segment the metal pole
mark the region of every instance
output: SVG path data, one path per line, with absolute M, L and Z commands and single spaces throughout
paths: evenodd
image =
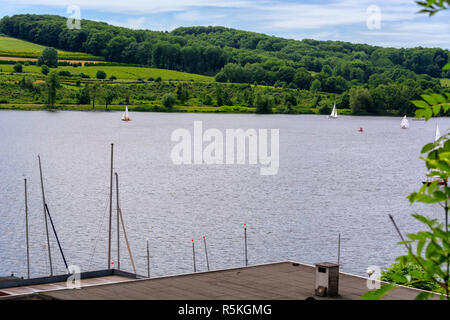
M 119 208 L 120 217 L 123 230 L 123 232 L 127 247 L 131 262 L 134 274 L 138 274 L 136 272 L 136 270 L 130 247 L 127 236 L 125 226 L 121 209 Z
M 112 191 L 113 185 L 112 187 L 113 181 L 113 148 L 114 144 L 111 144 L 111 159 L 110 178 L 110 201 L 109 220 L 109 228 L 108 247 L 108 262 L 107 269 L 111 269 L 111 239 L 112 219 Z
M 204 235 L 203 237 L 205 249 L 206 260 L 207 266 L 207 270 L 210 271 L 210 269 L 208 255 L 207 249 L 206 238 Z
M 192 239 L 192 243 L 193 255 L 193 262 L 194 272 L 196 272 L 196 267 L 195 252 L 194 239 Z
M 45 209 L 46 204 L 44 188 L 42 170 L 40 156 L 38 155 L 39 164 L 40 176 L 41 187 L 43 203 L 44 218 L 47 242 L 47 246 L 49 258 L 50 272 L 50 276 L 53 276 L 53 271 L 51 253 L 50 243 L 48 230 L 48 226 L 46 208 Z
M 64 263 L 68 272 L 69 273 L 70 273 L 69 270 L 68 265 L 65 258 L 60 242 L 58 236 L 56 232 L 56 230 L 51 217 L 47 204 L 46 203 L 45 207 L 51 223 L 52 228 L 56 238 L 58 246 L 59 246 L 60 252 L 62 256 Z
M 340 254 L 341 240 L 341 236 L 339 232 L 338 241 L 338 265 L 340 265 Z
M 247 242 L 247 231 L 246 224 L 244 224 L 244 233 L 245 249 L 245 266 L 248 266 L 248 259 Z
M 27 179 L 24 179 L 25 193 L 25 209 L 26 235 L 26 241 L 27 259 L 27 276 L 29 280 L 30 278 L 30 266 L 29 259 L 30 261 L 29 254 L 29 236 L 28 231 L 29 233 L 28 226 L 28 214 L 27 195 Z
M 149 248 L 149 239 L 147 236 L 146 240 L 147 248 L 147 268 L 148 278 L 150 278 L 150 263 Z
M 120 231 L 119 212 L 119 192 L 118 175 L 116 171 L 115 175 L 116 179 L 116 191 L 117 197 L 116 201 L 117 207 L 117 267 L 119 271 L 120 269 Z

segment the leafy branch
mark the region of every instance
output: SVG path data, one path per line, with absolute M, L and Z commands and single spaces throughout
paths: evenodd
M 437 12 L 445 10 L 449 8 L 450 6 L 450 0 L 428 0 L 426 1 L 416 1 L 416 3 L 420 6 L 424 8 L 419 11 L 419 13 L 425 13 L 430 15 L 428 16 L 434 16 Z

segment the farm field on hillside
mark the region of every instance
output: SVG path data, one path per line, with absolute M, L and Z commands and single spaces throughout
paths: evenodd
M 19 57 L 38 58 L 43 50 L 45 49 L 45 46 L 22 40 L 10 37 L 0 36 L 0 56 L 15 57 Z M 104 61 L 104 58 L 81 52 L 70 52 L 66 51 L 58 50 L 59 59 L 78 59 L 83 60 Z
M 107 73 L 107 78 L 114 76 L 118 79 L 131 80 L 136 80 L 140 78 L 144 80 L 151 78 L 155 79 L 159 77 L 163 80 L 178 80 L 187 81 L 189 80 L 205 82 L 213 82 L 215 78 L 206 76 L 187 73 L 170 70 L 152 68 L 140 67 L 114 66 L 89 66 L 83 67 L 61 66 L 55 70 L 60 71 L 65 70 L 70 72 L 71 74 L 76 75 L 83 73 L 90 76 L 90 78 L 95 79 L 98 70 L 102 70 Z M 23 67 L 23 73 L 36 73 L 41 74 L 41 68 L 37 66 L 32 65 Z M 0 68 L 5 72 L 13 72 L 13 65 L 1 65 Z

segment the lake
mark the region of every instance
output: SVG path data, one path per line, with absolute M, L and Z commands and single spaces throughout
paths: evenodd
M 28 179 L 31 268 L 32 277 L 47 275 L 49 271 L 37 156 L 41 156 L 47 202 L 68 263 L 80 266 L 82 271 L 105 269 L 107 265 L 109 190 L 110 144 L 114 142 L 115 170 L 119 173 L 120 201 L 127 232 L 138 273 L 146 275 L 146 238 L 149 238 L 152 277 L 193 272 L 192 238 L 195 242 L 197 271 L 206 271 L 203 236 L 206 236 L 211 270 L 244 265 L 244 224 L 247 224 L 249 265 L 289 260 L 310 264 L 318 262 L 337 262 L 338 233 L 341 233 L 341 271 L 363 275 L 368 266 L 388 267 L 398 255 L 406 253 L 387 215 L 393 214 L 403 234 L 422 228 L 409 214 L 422 211 L 421 205 L 410 206 L 406 196 L 419 189 L 426 172 L 423 161 L 419 159 L 421 147 L 434 139 L 436 122 L 443 131 L 450 126 L 450 120 L 445 118 L 433 119 L 428 122 L 411 120 L 409 130 L 400 129 L 401 118 L 385 117 L 355 117 L 343 116 L 335 120 L 315 115 L 191 114 L 131 113 L 132 122 L 120 121 L 121 113 L 114 112 L 40 111 L 0 111 L 0 275 L 26 276 L 24 177 Z M 170 156 L 174 144 L 169 137 L 176 128 L 193 129 L 194 121 L 202 120 L 204 129 L 279 129 L 279 169 L 276 175 L 260 175 L 259 165 L 174 165 Z M 55 273 L 65 273 L 65 268 L 52 233 L 51 244 Z M 122 236 L 120 248 L 122 270 L 132 271 L 125 243 Z M 116 213 L 114 200 L 112 243 L 112 259 L 116 262 Z M 436 205 L 425 208 L 429 217 L 444 218 L 440 208 Z

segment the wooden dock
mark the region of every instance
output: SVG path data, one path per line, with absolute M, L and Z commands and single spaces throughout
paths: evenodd
M 315 270 L 314 266 L 291 262 L 281 262 L 247 267 L 149 279 L 139 279 L 116 283 L 85 286 L 79 290 L 63 289 L 38 293 L 35 297 L 41 299 L 88 300 L 108 299 L 131 300 L 144 300 L 148 299 L 165 300 L 255 300 L 274 300 L 278 299 L 291 300 L 303 300 L 309 297 L 313 297 L 318 300 L 323 299 L 351 300 L 360 299 L 361 295 L 368 291 L 366 284 L 367 279 L 362 277 L 344 273 L 340 273 L 339 282 L 339 296 L 332 298 L 314 296 Z M 399 287 L 386 295 L 383 299 L 400 300 L 412 300 L 422 291 L 413 288 Z

